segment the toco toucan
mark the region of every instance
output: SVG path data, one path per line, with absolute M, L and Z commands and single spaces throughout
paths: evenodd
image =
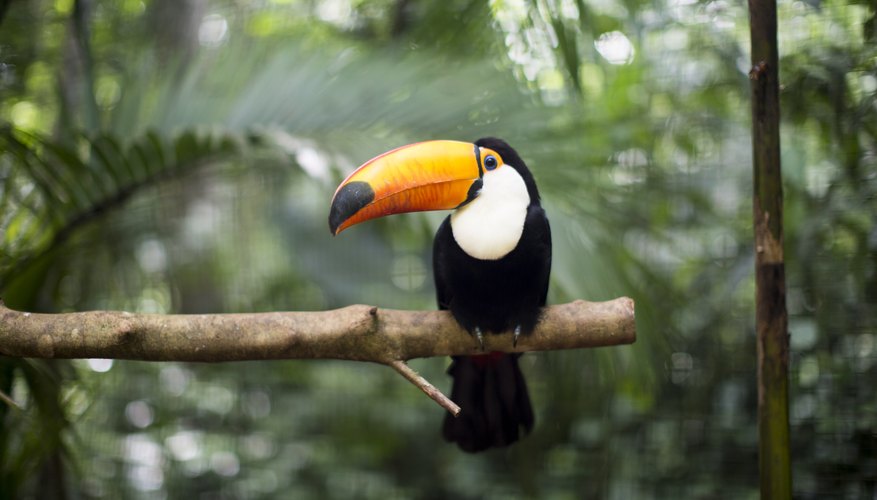
M 473 143 L 450 141 L 427 141 L 404 146 L 375 157 L 358 168 L 343 181 L 335 193 L 329 215 L 329 227 L 335 235 L 350 226 L 369 219 L 402 212 L 454 209 L 437 230 L 433 247 L 434 276 L 439 308 L 450 310 L 456 320 L 483 345 L 483 334 L 514 331 L 514 340 L 533 331 L 546 300 L 551 263 L 551 242 L 550 229 L 533 176 L 515 150 L 501 139 L 483 138 Z M 446 414 L 443 427 L 443 436 L 469 453 L 510 444 L 518 440 L 522 430 L 529 432 L 535 421 L 525 381 L 518 365 L 519 354 L 492 352 L 473 356 L 455 356 L 448 371 L 454 380 L 451 397 L 463 409 L 457 418 Z

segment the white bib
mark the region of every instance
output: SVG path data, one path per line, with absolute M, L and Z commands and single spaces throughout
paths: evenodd
M 505 256 L 516 247 L 521 237 L 530 201 L 529 195 L 523 179 L 514 168 L 508 165 L 503 166 L 484 175 L 483 184 L 478 196 L 470 202 L 457 210 L 451 215 L 451 227 L 454 238 L 458 244 L 469 256 L 483 260 L 497 260 Z

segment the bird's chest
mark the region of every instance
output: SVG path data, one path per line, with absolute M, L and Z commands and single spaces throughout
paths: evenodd
M 501 199 L 489 200 L 477 198 L 474 202 L 457 210 L 451 217 L 451 226 L 454 240 L 466 254 L 475 259 L 494 261 L 502 258 L 515 249 L 521 238 L 527 213 L 527 206 L 514 200 L 505 201 Z
M 450 254 L 446 264 L 447 273 L 444 278 L 452 292 L 451 300 L 447 305 L 461 324 L 470 331 L 476 326 L 487 332 L 500 332 L 505 331 L 521 323 L 521 316 L 528 316 L 538 308 L 537 288 L 534 274 L 537 267 L 528 261 L 518 247 L 502 258 L 494 260 L 485 260 L 472 258 L 458 245 Z

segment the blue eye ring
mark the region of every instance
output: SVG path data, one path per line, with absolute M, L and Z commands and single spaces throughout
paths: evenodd
M 491 155 L 487 155 L 484 160 L 484 166 L 486 170 L 491 171 L 495 169 L 498 165 L 498 162 L 495 156 Z

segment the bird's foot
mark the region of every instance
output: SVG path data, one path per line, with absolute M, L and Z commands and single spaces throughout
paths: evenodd
M 513 347 L 516 347 L 518 339 L 521 334 L 521 329 L 522 331 L 521 325 L 517 325 L 514 330 L 513 343 Z
M 474 333 L 475 336 L 478 341 L 481 351 L 485 350 L 483 338 L 483 334 L 480 328 L 475 326 Z

